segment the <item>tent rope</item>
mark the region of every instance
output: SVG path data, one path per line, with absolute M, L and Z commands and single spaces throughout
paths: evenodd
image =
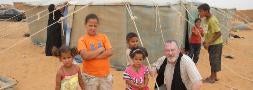
M 23 39 L 18 41 L 9 47 L 4 49 L 5 50 L 1 50 L 0 53 L 1 54 L 10 49 L 14 47 L 19 44 L 20 44 L 29 38 L 27 37 Z M 61 20 L 58 20 L 58 21 L 51 24 L 46 27 L 45 27 L 42 29 L 30 35 L 30 37 L 31 37 L 41 32 L 42 31 L 46 30 L 49 26 L 50 27 L 55 24 L 59 22 Z M 77 12 L 78 12 L 83 9 L 89 6 L 91 3 L 88 4 L 84 6 L 83 6 L 77 10 L 71 13 L 64 17 L 62 18 L 64 19 L 70 16 L 71 15 L 72 15 Z
M 161 23 L 160 12 L 158 4 L 156 3 L 157 1 L 158 0 L 154 1 L 156 0 L 152 0 L 155 6 L 155 10 L 156 20 L 156 26 L 155 31 L 157 31 L 157 27 L 159 26 L 160 31 L 162 39 L 163 44 L 165 44 L 165 39 L 164 38 L 163 31 Z
M 133 23 L 136 31 L 139 39 L 142 47 L 144 46 L 142 40 L 141 36 L 140 35 L 139 31 L 136 24 L 134 16 L 132 12 L 130 4 L 125 1 L 122 0 L 122 1 L 127 9 L 129 16 L 130 16 Z M 148 57 L 146 57 L 146 60 L 148 64 L 148 67 L 151 69 L 152 68 L 150 63 Z M 158 87 L 159 87 L 156 81 L 155 79 L 155 85 Z M 158 90 L 159 90 L 159 88 L 157 88 Z M 151 77 L 153 77 L 152 75 Z
M 34 15 L 38 15 L 39 17 L 38 17 L 38 19 L 36 19 L 26 24 L 29 25 L 41 19 L 41 18 L 48 16 L 50 14 L 61 8 L 56 9 L 54 11 L 50 12 L 42 16 L 39 16 L 40 13 L 44 12 L 45 10 L 42 11 L 35 14 Z M 15 30 L 22 29 L 26 27 L 20 27 L 20 28 L 16 28 L 15 30 L 13 30 L 13 32 L 5 34 L 0 37 L 0 39 L 4 38 L 5 37 L 13 33 L 16 33 L 14 32 Z M 62 8 L 68 5 L 67 4 L 61 7 Z M 47 10 L 47 9 L 46 9 Z

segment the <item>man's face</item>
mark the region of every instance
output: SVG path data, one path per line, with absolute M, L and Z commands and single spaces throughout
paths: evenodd
M 97 19 L 89 19 L 86 24 L 86 29 L 88 34 L 92 36 L 96 35 L 98 26 L 98 22 Z
M 168 58 L 170 62 L 175 62 L 176 61 L 180 51 L 179 50 L 179 49 L 175 42 L 170 42 L 172 43 L 166 43 L 164 49 L 164 53 L 167 58 L 167 60 Z

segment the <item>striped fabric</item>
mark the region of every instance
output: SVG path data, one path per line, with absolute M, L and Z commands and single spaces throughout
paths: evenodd
M 141 66 L 138 71 L 138 72 L 135 71 L 132 66 L 128 66 L 123 73 L 123 79 L 125 80 L 129 80 L 136 84 L 143 84 L 144 82 L 144 78 L 147 73 L 148 75 L 148 68 L 146 66 L 142 65 Z M 126 89 L 129 90 L 138 90 L 138 89 L 129 85 L 127 85 Z M 148 90 L 148 86 L 147 88 L 146 86 L 144 90 Z
M 124 72 L 123 75 L 123 79 L 126 79 L 131 80 L 131 79 L 128 73 Z

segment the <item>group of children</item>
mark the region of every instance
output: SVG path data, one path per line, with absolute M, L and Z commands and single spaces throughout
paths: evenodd
M 123 78 L 126 82 L 127 86 L 126 88 L 129 90 L 149 90 L 148 85 L 147 87 L 148 83 L 149 79 L 148 80 L 149 71 L 147 67 L 143 63 L 143 62 L 148 55 L 146 49 L 140 46 L 138 46 L 138 35 L 135 33 L 131 32 L 127 34 L 126 39 L 128 46 L 127 51 L 126 49 L 127 62 L 127 66 L 124 72 L 123 73 Z M 61 48 L 57 49 L 53 49 L 53 55 L 57 57 L 58 57 L 63 64 L 58 71 L 56 77 L 56 90 L 67 90 L 76 90 L 80 87 L 82 89 L 84 89 L 84 82 L 82 79 L 81 71 L 79 67 L 73 63 L 73 59 L 76 54 L 78 54 L 78 51 L 73 48 L 72 49 L 66 46 L 62 46 Z M 194 45 L 198 46 L 199 43 L 201 46 L 201 36 L 203 36 L 203 30 L 200 26 L 200 19 L 196 19 L 195 21 L 195 25 L 192 30 L 193 35 L 192 33 L 191 43 Z M 200 48 L 201 47 L 196 47 L 198 48 L 192 48 L 192 54 L 193 52 L 195 54 L 195 58 L 199 55 L 194 52 L 199 52 Z M 195 63 L 197 63 L 197 59 L 193 59 Z
M 131 32 L 127 34 L 126 38 L 128 46 L 127 51 L 126 49 L 127 59 L 127 66 L 123 74 L 123 78 L 126 82 L 128 90 L 148 90 L 148 86 L 147 85 L 149 80 L 148 77 L 148 73 L 149 73 L 148 69 L 143 63 L 143 62 L 148 55 L 148 54 L 145 48 L 138 46 L 138 37 L 136 33 Z M 73 63 L 73 59 L 76 54 L 78 54 L 78 51 L 74 48 L 70 48 L 66 46 L 62 46 L 62 47 L 58 49 L 56 48 L 53 49 L 53 55 L 59 58 L 59 59 L 63 64 L 58 71 L 56 77 L 56 90 L 76 90 L 79 88 L 84 89 L 84 82 L 82 79 L 81 71 L 79 67 Z
M 138 46 L 138 35 L 135 33 L 131 32 L 126 35 L 126 39 L 128 46 L 126 53 L 127 66 L 124 71 L 123 74 L 123 79 L 125 80 L 126 84 L 126 90 L 149 90 L 148 84 L 149 80 L 148 75 L 149 75 L 149 71 L 148 67 L 143 64 L 143 62 L 148 55 L 147 51 L 144 47 Z M 86 82 L 82 79 L 82 76 L 80 68 L 76 65 L 71 62 L 73 62 L 73 58 L 76 54 L 80 54 L 77 50 L 64 46 L 61 47 L 61 48 L 53 50 L 53 55 L 59 58 L 60 60 L 63 64 L 58 71 L 56 77 L 56 90 L 77 90 L 77 88 L 82 88 L 80 89 L 84 90 L 86 86 L 85 85 Z M 203 29 L 200 25 L 201 19 L 197 18 L 195 21 L 195 25 L 192 29 L 192 34 L 190 40 L 191 48 L 190 57 L 192 57 L 194 62 L 197 63 L 200 49 L 202 41 L 201 38 L 203 37 L 204 33 Z M 92 30 L 87 32 L 96 35 L 96 30 L 93 30 L 93 28 L 97 28 L 98 20 L 97 16 L 95 19 L 87 20 L 86 19 L 85 23 L 96 23 L 91 25 L 90 24 L 91 29 Z M 105 48 L 101 48 L 101 49 L 98 54 L 99 55 L 105 52 Z M 106 45 L 110 48 L 112 47 L 108 45 Z M 95 47 L 100 47 L 99 45 Z

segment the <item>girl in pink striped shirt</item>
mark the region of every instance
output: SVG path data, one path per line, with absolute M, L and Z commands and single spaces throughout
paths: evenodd
M 147 87 L 149 79 L 148 78 L 148 68 L 144 65 L 143 64 L 144 59 L 149 55 L 147 54 L 145 49 L 141 47 L 140 47 L 132 50 L 131 49 L 130 55 L 129 55 L 132 60 L 133 60 L 133 64 L 129 65 L 125 70 L 123 74 L 123 78 L 126 82 L 127 86 L 126 90 L 149 90 L 148 85 Z

